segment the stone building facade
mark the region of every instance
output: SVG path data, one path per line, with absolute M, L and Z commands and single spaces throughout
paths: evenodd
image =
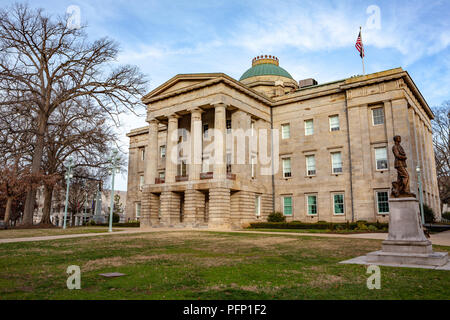
M 183 225 L 218 227 L 239 227 L 251 221 L 265 221 L 268 214 L 274 211 L 282 212 L 288 219 L 307 222 L 328 221 L 338 222 L 364 220 L 371 221 L 388 221 L 389 207 L 388 200 L 391 184 L 396 178 L 392 148 L 394 135 L 402 135 L 402 144 L 408 156 L 408 167 L 412 191 L 418 194 L 417 165 L 421 167 L 424 200 L 434 211 L 439 221 L 440 211 L 431 129 L 432 111 L 407 72 L 399 68 L 322 84 L 312 79 L 303 80 L 298 83 L 279 64 L 278 58 L 271 56 L 260 56 L 252 60 L 252 66 L 238 81 L 224 74 L 179 74 L 142 98 L 147 107 L 147 127 L 132 130 L 128 135 L 130 139 L 127 203 L 126 219 L 140 218 L 142 227 Z

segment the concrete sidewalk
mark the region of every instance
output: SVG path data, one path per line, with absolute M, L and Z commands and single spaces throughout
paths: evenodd
M 76 234 L 64 235 L 46 236 L 34 237 L 20 238 L 0 239 L 0 243 L 13 243 L 22 242 L 43 241 L 86 237 L 107 236 L 116 235 L 133 234 L 157 232 L 173 232 L 186 231 L 209 232 L 228 232 L 233 233 L 256 234 L 281 235 L 290 236 L 328 237 L 333 238 L 344 238 L 367 239 L 383 240 L 387 238 L 387 233 L 372 233 L 350 234 L 309 233 L 285 232 L 252 231 L 231 230 L 219 229 L 205 229 L 183 228 L 144 228 L 146 229 L 123 230 L 110 233 L 107 232 L 103 233 L 94 233 Z M 431 235 L 431 240 L 434 245 L 450 246 L 450 231 L 447 231 Z

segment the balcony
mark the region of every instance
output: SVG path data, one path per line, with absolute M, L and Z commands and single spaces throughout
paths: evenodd
M 189 178 L 188 175 L 179 175 L 175 176 L 175 181 L 178 182 L 184 181 L 188 181 Z
M 202 172 L 204 173 L 200 173 L 200 179 L 202 180 L 209 179 L 213 179 L 213 172 Z
M 155 184 L 161 184 L 165 183 L 165 179 L 163 178 L 155 178 Z

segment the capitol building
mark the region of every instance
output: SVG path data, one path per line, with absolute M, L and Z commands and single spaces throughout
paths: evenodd
M 406 155 L 412 193 L 419 194 L 416 166 L 421 167 L 424 202 L 433 209 L 438 221 L 441 217 L 431 127 L 432 111 L 407 71 L 400 68 L 320 84 L 314 79 L 295 80 L 281 65 L 279 58 L 269 55 L 254 57 L 250 68 L 237 80 L 223 73 L 178 74 L 144 96 L 142 100 L 147 107 L 147 126 L 133 130 L 126 135 L 130 138 L 126 220 L 140 219 L 141 227 L 160 226 L 182 226 L 238 228 L 255 221 L 265 221 L 271 212 L 280 212 L 290 221 L 315 222 L 319 221 L 340 222 L 361 220 L 387 222 L 389 218 L 389 200 L 391 183 L 397 179 L 392 150 L 394 135 L 400 135 Z

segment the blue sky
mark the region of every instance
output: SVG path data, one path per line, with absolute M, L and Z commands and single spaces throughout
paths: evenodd
M 341 79 L 362 73 L 361 60 L 354 46 L 360 25 L 363 29 L 363 39 L 366 55 L 365 60 L 366 74 L 397 67 L 402 67 L 409 72 L 431 107 L 450 99 L 450 1 L 379 1 L 375 0 L 367 1 L 281 1 L 233 1 L 195 0 L 187 1 L 117 0 L 77 1 L 55 0 L 28 1 L 31 6 L 40 7 L 53 14 L 64 14 L 71 4 L 80 7 L 81 21 L 88 24 L 87 32 L 92 39 L 106 36 L 118 41 L 122 50 L 118 60 L 122 63 L 138 65 L 150 81 L 149 90 L 158 86 L 178 73 L 223 72 L 237 79 L 251 66 L 251 59 L 260 54 L 270 54 L 278 56 L 281 64 L 296 80 L 313 77 L 320 83 Z M 130 114 L 122 116 L 122 124 L 119 129 L 124 152 L 128 143 L 125 133 L 133 128 L 145 125 L 144 117 L 138 117 Z M 126 175 L 121 175 L 118 182 L 118 189 L 126 191 Z M 0 0 L 2 6 L 11 5 L 13 1 Z

